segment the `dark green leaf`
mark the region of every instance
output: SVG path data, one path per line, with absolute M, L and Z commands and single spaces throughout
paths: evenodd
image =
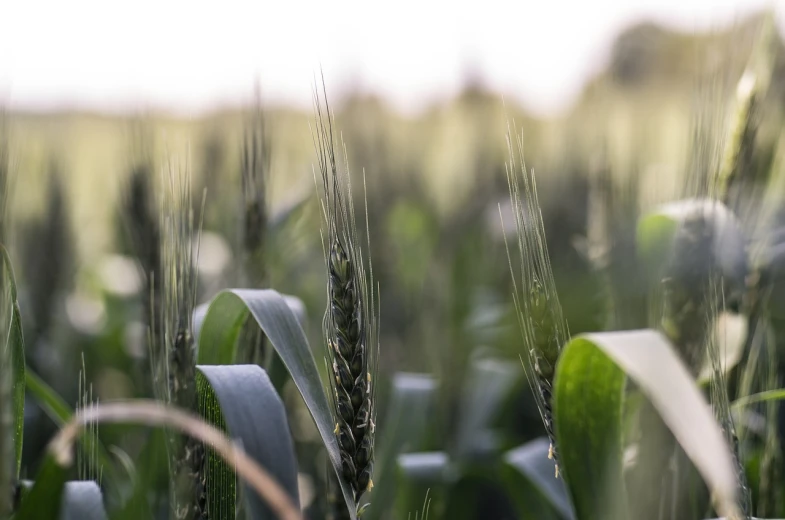
M 240 443 L 245 451 L 272 475 L 288 493 L 295 504 L 299 504 L 297 477 L 297 464 L 285 409 L 282 402 L 264 370 L 256 365 L 210 366 L 201 364 L 197 369 L 197 383 L 200 413 L 209 422 L 225 430 L 230 437 Z M 206 464 L 209 518 L 235 518 L 236 478 L 231 469 L 208 449 Z M 253 520 L 272 519 L 275 517 L 265 503 L 253 490 L 246 488 L 243 493 L 248 513 Z
M 509 496 L 516 504 L 521 519 L 535 520 L 549 518 L 573 520 L 575 517 L 563 479 L 558 479 L 554 474 L 553 463 L 548 457 L 550 442 L 548 438 L 542 437 L 507 452 L 504 457 L 505 465 L 502 471 L 502 478 Z
M 199 339 L 198 365 L 233 364 L 235 357 L 237 339 L 245 319 L 250 312 L 263 331 L 290 374 L 316 424 L 339 480 L 345 501 L 350 507 L 352 518 L 357 518 L 352 506 L 354 502 L 351 488 L 342 477 L 340 457 L 334 432 L 334 418 L 313 356 L 304 333 L 295 315 L 285 299 L 274 290 L 229 290 L 221 293 L 213 300 L 203 323 Z

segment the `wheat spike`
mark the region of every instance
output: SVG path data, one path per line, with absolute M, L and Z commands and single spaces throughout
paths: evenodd
M 505 241 L 512 277 L 514 302 L 522 333 L 526 355 L 522 357 L 527 378 L 534 396 L 550 442 L 549 457 L 555 461 L 555 476 L 559 476 L 558 453 L 553 423 L 552 396 L 555 369 L 561 348 L 570 336 L 557 295 L 548 253 L 543 222 L 533 172 L 527 172 L 523 159 L 523 146 L 521 138 L 513 136 L 512 131 L 508 128 L 507 142 L 510 160 L 506 166 L 508 185 L 516 219 L 518 248 L 520 259 L 520 287 L 518 283 L 509 248 Z M 523 181 L 523 191 L 520 185 L 517 161 L 520 156 L 520 176 Z
M 328 304 L 324 321 L 328 361 L 332 375 L 331 386 L 336 424 L 335 431 L 341 453 L 343 478 L 353 487 L 356 507 L 364 493 L 372 488 L 373 457 L 375 428 L 375 376 L 377 371 L 378 349 L 377 311 L 370 260 L 367 274 L 356 228 L 348 169 L 340 170 L 336 164 L 332 117 L 327 104 L 323 113 L 317 93 L 315 101 L 317 116 L 315 137 L 323 188 L 322 208 L 327 226 L 325 249 L 328 279 Z

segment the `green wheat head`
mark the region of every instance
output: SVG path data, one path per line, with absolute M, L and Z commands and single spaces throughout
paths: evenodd
M 548 456 L 556 461 L 555 472 L 558 477 L 558 453 L 554 429 L 551 399 L 556 365 L 561 348 L 567 341 L 569 334 L 558 298 L 549 259 L 542 216 L 533 172 L 527 172 L 523 159 L 523 146 L 521 138 L 513 135 L 508 127 L 507 141 L 510 160 L 506 167 L 509 189 L 516 220 L 518 249 L 520 257 L 520 273 L 516 276 L 508 245 L 507 250 L 513 282 L 513 298 L 523 337 L 526 354 L 523 358 L 525 371 L 551 444 Z
M 376 413 L 375 400 L 375 378 L 377 371 L 379 341 L 377 323 L 378 315 L 376 294 L 373 289 L 372 267 L 369 259 L 367 273 L 356 226 L 348 168 L 340 170 L 336 162 L 333 132 L 333 119 L 326 101 L 324 111 L 317 93 L 315 101 L 317 115 L 315 137 L 323 191 L 322 207 L 327 229 L 323 236 L 328 278 L 328 304 L 323 323 L 331 375 L 330 385 L 336 422 L 335 432 L 341 453 L 343 477 L 354 489 L 356 507 L 364 493 L 373 487 L 372 479 Z

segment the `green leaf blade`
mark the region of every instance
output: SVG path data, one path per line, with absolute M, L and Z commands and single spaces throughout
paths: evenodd
M 341 486 L 341 490 L 353 520 L 356 516 L 352 488 L 342 477 L 340 454 L 334 432 L 334 417 L 312 353 L 300 323 L 284 297 L 274 290 L 246 290 L 237 289 L 221 292 L 211 303 L 199 333 L 198 365 L 233 364 L 236 351 L 236 345 L 240 330 L 247 315 L 251 314 L 268 339 L 291 376 L 315 422 Z
M 7 331 L 8 336 L 5 340 L 5 348 L 10 357 L 12 384 L 13 431 L 15 462 L 15 474 L 18 479 L 21 468 L 24 422 L 25 380 L 25 348 L 22 328 L 21 315 L 18 302 L 16 282 L 11 262 L 7 250 L 0 243 L 0 252 L 2 259 L 3 287 L 7 282 L 10 308 L 11 313 L 9 327 Z
M 602 506 L 585 491 L 600 482 L 606 482 L 605 494 L 615 490 L 618 497 L 621 490 L 620 418 L 602 414 L 604 408 L 620 409 L 626 377 L 632 379 L 654 407 L 713 492 L 717 507 L 727 513 L 736 513 L 737 482 L 730 450 L 709 406 L 675 350 L 663 335 L 653 330 L 632 331 L 586 334 L 573 339 L 565 348 L 557 369 L 554 412 L 559 442 L 570 451 L 561 453 L 565 474 L 579 518 L 598 518 L 597 508 Z M 585 441 L 599 435 L 607 435 L 598 447 L 609 451 L 603 456 L 592 452 L 595 442 Z M 605 466 L 598 458 L 609 457 L 613 464 Z
M 559 462 L 571 495 L 577 517 L 582 520 L 619 519 L 625 518 L 624 488 L 622 474 L 622 411 L 625 374 L 601 351 L 593 346 L 590 341 L 579 336 L 568 343 L 562 353 L 556 372 L 553 405 L 555 429 L 560 448 Z
M 295 504 L 299 504 L 299 494 L 297 480 L 297 463 L 285 409 L 281 400 L 264 370 L 255 365 L 209 366 L 199 365 L 197 369 L 197 384 L 200 413 L 213 424 L 225 430 L 232 439 L 241 443 L 244 450 L 272 475 L 289 495 Z M 219 458 L 208 453 L 206 466 L 208 470 L 207 485 L 209 514 L 210 518 L 233 518 L 236 495 L 236 478 L 232 470 Z M 243 491 L 247 511 L 254 520 L 274 519 L 273 513 L 261 498 L 251 489 L 246 487 Z

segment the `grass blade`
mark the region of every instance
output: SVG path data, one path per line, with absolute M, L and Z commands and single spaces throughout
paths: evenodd
M 8 335 L 5 341 L 5 351 L 10 362 L 12 417 L 15 461 L 14 468 L 15 474 L 18 478 L 21 465 L 24 419 L 25 383 L 25 350 L 20 311 L 18 303 L 16 283 L 11 262 L 7 251 L 4 246 L 0 243 L 0 253 L 2 257 L 2 284 L 4 291 L 8 289 L 9 305 L 11 314 L 8 327 L 5 331 Z
M 334 429 L 333 415 L 312 353 L 304 333 L 295 315 L 282 295 L 273 290 L 234 290 L 223 291 L 212 301 L 200 331 L 197 363 L 201 365 L 232 364 L 235 360 L 237 340 L 245 320 L 250 312 L 267 337 L 291 376 L 316 424 L 341 485 L 341 491 L 354 519 L 354 499 L 351 487 L 341 477 L 341 461 Z
M 297 481 L 297 463 L 286 414 L 283 404 L 264 370 L 256 365 L 210 366 L 199 365 L 197 369 L 197 384 L 200 414 L 210 423 L 225 430 L 230 437 L 241 444 L 246 452 L 277 479 L 295 504 L 299 504 Z M 230 467 L 210 450 L 205 455 L 207 505 L 210 518 L 235 518 L 236 478 Z M 250 489 L 245 489 L 244 496 L 247 510 L 253 519 L 274 519 L 273 511 Z

